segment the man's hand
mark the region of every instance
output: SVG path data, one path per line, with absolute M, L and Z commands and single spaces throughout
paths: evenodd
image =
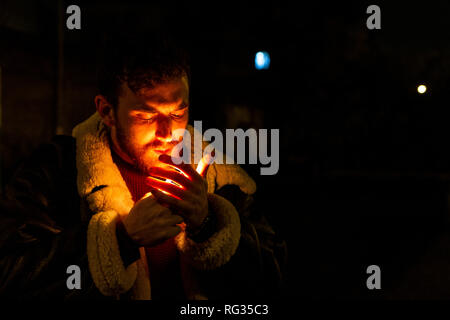
M 183 218 L 178 215 L 172 214 L 171 210 L 163 206 L 156 201 L 155 198 L 150 196 L 137 202 L 123 221 L 123 224 L 128 234 L 133 241 L 140 246 L 146 246 L 150 247 L 159 244 L 181 232 L 181 228 L 177 224 L 183 223 Z
M 167 155 L 160 155 L 159 160 L 169 166 L 167 168 L 155 167 L 150 170 L 150 177 L 147 178 L 147 183 L 152 189 L 152 193 L 158 201 L 164 204 L 185 218 L 186 226 L 188 230 L 194 231 L 198 229 L 208 214 L 207 186 L 206 182 L 201 175 L 196 172 L 189 164 L 183 164 L 175 165 L 172 161 L 171 157 Z M 176 182 L 176 185 L 167 181 L 162 181 L 166 179 Z

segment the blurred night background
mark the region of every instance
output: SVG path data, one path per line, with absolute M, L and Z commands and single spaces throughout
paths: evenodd
M 102 38 L 114 28 L 140 28 L 144 30 L 173 30 L 178 36 L 191 56 L 191 120 L 203 120 L 203 128 L 280 128 L 280 170 L 275 176 L 259 176 L 259 165 L 243 165 L 258 183 L 257 204 L 277 231 L 288 243 L 289 257 L 287 297 L 362 299 L 450 298 L 450 236 L 448 204 L 450 173 L 449 131 L 450 37 L 450 1 L 335 2 L 292 3 L 272 2 L 224 2 L 204 4 L 168 1 L 50 1 L 0 0 L 1 132 L 1 172 L 3 185 L 23 158 L 41 143 L 49 141 L 54 134 L 70 134 L 73 127 L 96 111 L 93 100 L 96 93 L 96 63 Z M 81 30 L 67 30 L 65 9 L 73 3 L 81 7 Z M 382 290 L 369 291 L 366 286 L 366 268 L 373 264 L 380 266 Z M 367 30 L 367 6 L 377 4 L 381 9 L 381 30 Z M 254 58 L 257 51 L 268 51 L 272 63 L 268 70 L 255 70 Z M 428 90 L 422 95 L 417 92 L 418 84 L 425 84 Z

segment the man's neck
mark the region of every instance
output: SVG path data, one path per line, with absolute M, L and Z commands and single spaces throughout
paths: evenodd
M 117 138 L 114 130 L 109 130 L 109 134 L 108 135 L 111 152 L 115 154 L 118 157 L 124 162 L 134 167 L 134 163 L 130 157 L 121 149 L 117 141 Z

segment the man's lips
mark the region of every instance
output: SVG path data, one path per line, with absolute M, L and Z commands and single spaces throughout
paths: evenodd
M 172 148 L 170 147 L 168 148 L 162 148 L 154 149 L 153 151 L 157 153 L 164 154 L 166 154 L 170 152 Z

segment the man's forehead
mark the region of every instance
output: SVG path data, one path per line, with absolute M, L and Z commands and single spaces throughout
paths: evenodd
M 189 95 L 189 88 L 187 80 L 185 77 L 174 79 L 161 83 L 155 84 L 151 87 L 145 87 L 134 93 L 127 87 L 129 93 L 134 96 L 139 100 L 152 103 L 158 104 L 162 104 L 173 103 L 179 101 L 184 101 L 188 99 Z

